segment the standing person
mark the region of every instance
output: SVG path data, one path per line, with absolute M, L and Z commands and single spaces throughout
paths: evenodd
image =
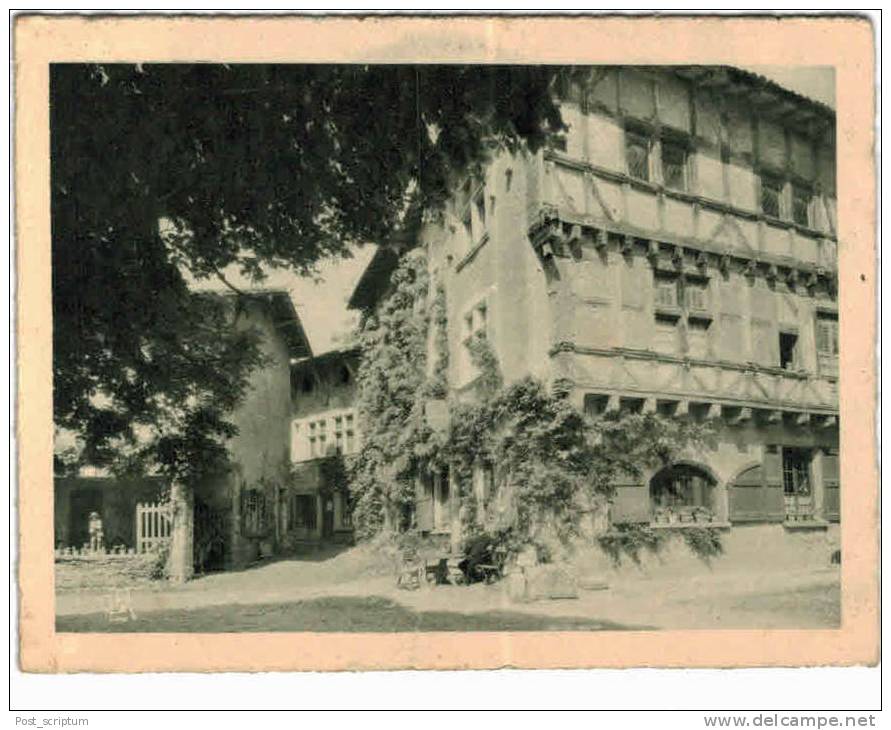
M 90 513 L 88 527 L 90 543 L 90 550 L 97 553 L 102 548 L 104 540 L 103 527 L 103 523 L 100 514 L 94 511 Z

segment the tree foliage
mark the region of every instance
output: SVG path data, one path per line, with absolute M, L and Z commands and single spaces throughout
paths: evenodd
M 264 265 L 286 266 L 305 274 L 323 257 L 344 254 L 353 243 L 383 242 L 438 210 L 452 182 L 498 147 L 540 147 L 562 124 L 551 93 L 556 67 L 304 65 L 119 65 L 53 64 L 50 79 L 54 412 L 57 425 L 77 431 L 85 440 L 84 458 L 95 462 L 112 458 L 140 424 L 164 424 L 150 456 L 175 472 L 232 432 L 226 416 L 243 392 L 247 373 L 258 364 L 258 351 L 249 334 L 225 326 L 225 307 L 190 296 L 184 272 L 199 280 L 219 276 L 232 264 L 258 278 Z

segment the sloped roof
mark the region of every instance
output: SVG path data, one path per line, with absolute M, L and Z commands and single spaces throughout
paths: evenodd
M 365 310 L 373 309 L 385 290 L 393 272 L 398 267 L 399 255 L 391 248 L 381 246 L 377 250 L 357 283 L 348 301 L 348 309 Z
M 697 84 L 731 95 L 746 96 L 756 105 L 779 116 L 791 117 L 793 121 L 804 122 L 814 120 L 834 123 L 836 114 L 834 109 L 824 103 L 801 94 L 755 72 L 731 66 L 691 65 L 672 67 L 676 74 Z
M 288 345 L 289 353 L 292 358 L 304 358 L 312 356 L 312 350 L 304 328 L 288 291 L 284 289 L 274 289 L 252 288 L 242 292 L 226 291 L 199 291 L 195 293 L 202 296 L 216 296 L 229 298 L 243 297 L 264 303 L 271 313 L 273 326 L 280 332 Z
M 308 364 L 317 365 L 325 365 L 355 358 L 361 354 L 361 348 L 359 344 L 355 343 L 329 350 L 317 355 L 313 355 L 297 359 L 292 362 L 292 367 L 300 368 Z

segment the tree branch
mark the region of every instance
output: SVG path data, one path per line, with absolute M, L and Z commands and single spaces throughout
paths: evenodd
M 218 269 L 214 268 L 214 272 L 216 277 L 226 286 L 231 290 L 240 296 L 247 296 L 246 292 L 238 288 L 226 279 L 224 275 Z

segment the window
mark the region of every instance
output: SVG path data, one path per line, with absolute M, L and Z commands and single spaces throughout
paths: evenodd
M 663 184 L 667 187 L 679 190 L 687 190 L 687 152 L 683 146 L 675 142 L 662 141 L 662 166 Z
M 673 513 L 677 515 L 685 515 L 696 510 L 710 514 L 713 508 L 713 496 L 714 480 L 704 471 L 694 466 L 678 465 L 664 469 L 656 474 L 650 482 L 650 498 L 659 522 L 661 513 Z
M 333 417 L 335 453 L 342 455 L 355 453 L 357 446 L 357 442 L 354 424 L 355 419 L 353 413 L 342 413 Z
M 357 447 L 354 426 L 354 417 L 352 414 L 348 414 L 344 417 L 345 423 L 345 453 L 349 454 L 354 453 Z
M 626 159 L 628 174 L 632 177 L 647 181 L 649 180 L 649 149 L 650 143 L 648 138 L 641 134 L 629 131 L 626 131 Z
M 344 454 L 345 442 L 344 420 L 342 416 L 338 416 L 334 418 L 335 424 L 335 449 L 337 454 Z
M 700 357 L 707 356 L 709 349 L 709 333 L 712 317 L 709 307 L 709 281 L 704 276 L 689 273 L 675 274 L 664 272 L 656 272 L 654 282 L 655 287 L 654 308 L 655 329 L 653 343 L 656 351 L 685 354 Z
M 779 332 L 779 345 L 780 367 L 784 369 L 794 369 L 797 364 L 797 346 L 798 338 L 797 334 L 786 332 Z
M 314 421 L 309 421 L 308 427 L 309 458 L 317 458 L 326 455 L 327 443 L 327 423 L 325 419 L 321 419 Z
M 351 505 L 347 496 L 344 492 L 339 492 L 334 495 L 338 501 L 340 509 L 340 526 L 344 528 L 352 528 L 352 520 Z
M 708 281 L 692 275 L 687 274 L 679 276 L 671 274 L 657 273 L 655 277 L 655 300 L 656 310 L 682 310 L 689 316 L 699 319 L 710 319 L 708 301 Z
M 339 454 L 354 454 L 358 447 L 358 438 L 354 411 L 332 411 L 294 422 L 291 449 L 292 460 L 297 462 L 329 456 L 329 446 L 333 446 L 333 452 Z
M 257 489 L 247 489 L 241 492 L 241 514 L 242 534 L 249 537 L 257 537 L 265 535 L 267 528 L 267 514 L 265 494 Z
M 300 528 L 310 530 L 315 530 L 317 526 L 317 499 L 315 495 L 303 494 L 292 494 L 289 501 L 288 510 L 288 529 L 296 529 Z
M 839 353 L 838 344 L 838 323 L 837 316 L 821 313 L 817 315 L 816 332 L 816 348 L 819 355 L 830 357 L 837 357 Z
M 811 191 L 802 185 L 792 184 L 792 215 L 794 223 L 804 226 L 809 226 L 809 212 L 811 200 Z
M 696 312 L 701 313 L 707 311 L 707 284 L 702 282 L 685 281 L 684 286 L 684 298 L 685 308 L 690 312 Z
M 456 212 L 461 221 L 462 226 L 463 248 L 469 249 L 475 246 L 485 238 L 488 230 L 485 185 L 477 180 L 468 180 L 461 188 L 456 204 Z
M 463 381 L 467 382 L 474 376 L 476 368 L 473 359 L 473 343 L 477 340 L 488 340 L 488 309 L 485 301 L 481 301 L 465 314 L 463 320 L 462 345 L 462 359 Z
M 657 307 L 674 308 L 678 308 L 678 282 L 677 277 L 671 276 L 657 276 L 655 283 L 656 287 L 655 292 L 655 302 Z
M 820 372 L 832 375 L 837 374 L 839 349 L 838 342 L 838 318 L 834 313 L 818 312 L 815 324 L 815 339 L 818 362 Z
M 762 174 L 761 179 L 761 209 L 764 214 L 775 218 L 779 218 L 781 214 L 781 200 L 783 184 L 779 178 L 770 175 Z
M 784 494 L 789 495 L 807 495 L 811 494 L 810 473 L 811 452 L 805 449 L 784 447 L 782 450 Z

